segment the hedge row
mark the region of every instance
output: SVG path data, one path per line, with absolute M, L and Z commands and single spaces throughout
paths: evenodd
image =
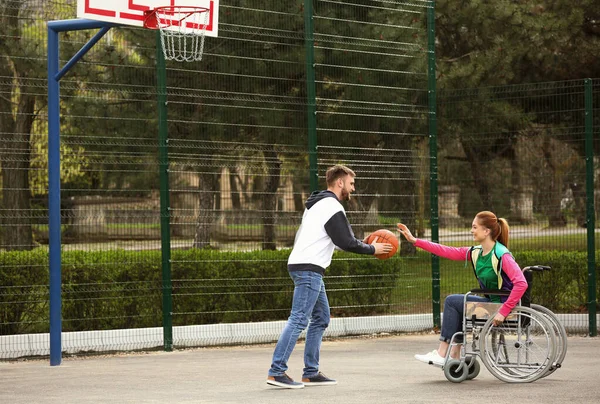
M 521 266 L 534 265 L 547 265 L 552 267 L 552 271 L 533 274 L 532 302 L 542 305 L 558 313 L 588 312 L 588 269 L 586 252 L 562 251 L 523 251 L 514 254 L 516 260 Z M 595 261 L 596 265 L 596 295 L 600 291 L 598 275 L 600 266 L 600 251 L 596 251 Z
M 289 250 L 227 253 L 211 250 L 173 250 L 172 263 L 173 325 L 181 325 L 276 320 L 285 319 L 289 313 L 293 288 L 286 267 Z M 135 251 L 111 250 L 90 252 L 76 251 L 62 253 L 63 331 L 72 331 L 162 326 L 162 276 L 160 251 Z M 327 273 L 326 287 L 334 316 L 352 316 L 390 313 L 390 305 L 404 304 L 422 308 L 431 307 L 429 256 L 420 252 L 417 257 L 396 257 L 387 261 L 338 252 Z M 48 253 L 39 249 L 26 252 L 7 252 L 0 254 L 0 335 L 30 332 L 48 332 Z M 515 254 L 516 261 L 523 265 L 543 264 L 552 266 L 552 272 L 534 275 L 533 300 L 557 312 L 574 312 L 587 310 L 587 253 L 568 251 L 523 251 Z M 402 293 L 410 281 L 411 288 L 423 288 L 409 295 Z M 461 271 L 461 275 L 472 282 L 470 271 Z M 400 297 L 419 301 L 393 302 Z M 595 261 L 600 262 L 600 252 Z
M 172 251 L 172 263 L 173 325 L 179 325 L 278 320 L 288 318 L 293 287 L 286 268 L 289 251 L 226 252 L 192 249 Z M 111 250 L 90 252 L 76 251 L 62 253 L 62 299 L 63 331 L 69 331 L 162 326 L 162 276 L 160 251 L 135 251 Z M 40 250 L 26 252 L 9 252 L 0 254 L 0 314 L 0 334 L 48 331 L 48 253 Z M 383 261 L 339 252 L 327 272 L 330 305 L 346 307 L 336 315 L 352 316 L 387 312 L 386 303 L 390 301 L 401 265 L 401 259 Z

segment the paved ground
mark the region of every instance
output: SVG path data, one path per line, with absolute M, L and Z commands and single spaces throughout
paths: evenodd
M 66 358 L 61 366 L 50 367 L 47 360 L 0 362 L 0 403 L 245 403 L 455 403 L 595 403 L 600 402 L 600 386 L 598 382 L 600 338 L 570 337 L 567 357 L 562 368 L 546 378 L 530 384 L 506 384 L 493 377 L 483 366 L 480 375 L 474 380 L 456 384 L 447 381 L 441 370 L 413 360 L 414 353 L 424 353 L 436 346 L 437 335 L 403 335 L 373 338 L 355 338 L 323 342 L 320 368 L 328 375 L 338 379 L 338 386 L 305 388 L 300 390 L 285 390 L 267 386 L 265 381 L 274 345 L 242 347 L 212 348 L 178 351 L 170 353 L 158 352 L 82 358 Z M 301 375 L 303 344 L 299 344 L 292 355 L 289 374 L 296 379 Z

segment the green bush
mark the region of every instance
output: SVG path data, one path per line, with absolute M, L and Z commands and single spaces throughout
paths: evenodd
M 556 312 L 563 313 L 570 313 L 587 311 L 588 287 L 587 253 L 579 251 L 553 251 L 533 250 L 525 251 L 521 250 L 517 252 L 513 252 L 516 262 L 522 267 L 533 265 L 545 265 L 552 266 L 551 270 L 533 274 L 532 299 L 534 303 L 543 305 Z M 441 260 L 441 284 L 442 304 L 446 295 L 454 293 L 462 293 L 478 286 L 470 264 L 465 265 L 464 261 L 457 261 Z M 596 274 L 600 266 L 600 253 L 596 253 Z M 600 290 L 600 282 L 597 282 L 597 290 Z
M 0 253 L 0 335 L 8 335 L 20 333 L 48 331 L 48 285 L 49 281 L 48 274 L 48 253 L 38 249 L 31 251 L 13 251 Z
M 172 251 L 172 308 L 174 325 L 183 325 L 284 320 L 289 314 L 294 286 L 287 272 L 288 250 L 226 253 L 212 250 L 189 249 Z M 163 286 L 160 251 L 66 251 L 62 253 L 62 310 L 64 331 L 73 331 L 149 327 L 160 327 L 162 323 Z M 384 261 L 348 253 L 337 253 L 326 273 L 325 283 L 333 316 L 354 316 L 408 312 L 413 313 L 431 309 L 430 254 L 423 253 L 410 257 L 397 257 Z M 0 335 L 48 331 L 48 253 L 41 249 L 30 251 L 4 252 L 0 257 Z M 552 271 L 534 275 L 533 301 L 557 312 L 575 312 L 587 310 L 587 256 L 585 252 L 567 251 L 520 251 L 514 255 L 520 266 L 539 264 L 552 266 Z M 461 262 L 442 260 L 441 297 L 449 293 L 461 293 L 476 285 L 471 270 Z M 595 261 L 600 264 L 600 252 Z
M 210 250 L 191 249 L 172 251 L 172 299 L 173 325 L 181 325 L 278 320 L 288 318 L 294 286 L 287 272 L 288 250 L 227 253 Z M 63 331 L 75 331 L 162 326 L 163 287 L 160 251 L 135 251 L 111 250 L 107 251 L 66 251 L 62 253 L 62 301 Z M 0 334 L 48 331 L 48 254 L 40 249 L 28 252 L 14 252 L 1 254 L 0 269 L 1 301 Z M 334 315 L 350 316 L 385 313 L 396 283 L 396 274 L 400 267 L 401 259 L 382 261 L 353 254 L 338 253 L 327 272 L 326 285 Z
M 587 253 L 574 251 L 523 251 L 514 254 L 517 261 L 522 267 L 530 265 L 547 265 L 552 267 L 551 271 L 533 274 L 532 301 L 556 312 L 570 313 L 574 312 L 587 311 L 588 291 L 588 280 Z M 600 252 L 596 252 L 596 275 L 600 266 Z

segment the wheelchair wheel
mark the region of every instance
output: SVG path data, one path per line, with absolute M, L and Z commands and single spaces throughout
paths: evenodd
M 556 340 L 553 327 L 545 315 L 526 307 L 517 306 L 500 326 L 493 326 L 493 317 L 487 321 L 480 334 L 481 342 L 481 358 L 485 366 L 494 376 L 503 381 L 511 383 L 523 383 L 535 381 L 547 373 L 554 362 L 556 351 Z
M 466 363 L 468 366 L 468 374 L 466 378 L 467 380 L 471 380 L 475 378 L 479 375 L 481 367 L 479 362 L 474 355 L 466 358 Z
M 468 365 L 456 359 L 450 359 L 444 366 L 444 374 L 448 380 L 454 383 L 460 383 L 467 379 L 468 375 Z
M 556 339 L 556 357 L 551 367 L 544 377 L 552 373 L 557 369 L 561 367 L 561 365 L 566 355 L 567 349 L 567 334 L 563 324 L 561 323 L 553 312 L 545 307 L 535 304 L 531 304 L 531 308 L 544 314 L 552 325 Z

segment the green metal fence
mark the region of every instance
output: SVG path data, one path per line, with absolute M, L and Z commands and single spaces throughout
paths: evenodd
M 62 131 L 63 350 L 68 352 L 112 350 L 274 340 L 289 310 L 293 286 L 286 272 L 287 255 L 302 215 L 304 201 L 312 190 L 323 187 L 325 168 L 338 162 L 348 164 L 357 172 L 357 193 L 346 209 L 358 237 L 378 228 L 393 228 L 398 220 L 424 224 L 423 212 L 418 212 L 414 190 L 427 172 L 426 12 L 431 2 L 386 1 L 369 7 L 359 2 L 305 2 L 221 1 L 219 38 L 208 38 L 202 63 L 179 64 L 168 62 L 163 70 L 156 52 L 156 34 L 142 29 L 112 29 L 62 81 Z M 399 324 L 408 329 L 429 328 L 429 260 L 407 258 L 423 289 L 404 286 L 414 279 L 399 256 L 385 262 L 366 257 L 338 254 L 329 272 L 328 286 L 334 318 L 329 335 L 395 330 Z M 32 242 L 16 243 L 15 231 L 3 227 L 2 258 L 2 303 L 6 316 L 0 320 L 3 357 L 45 354 L 47 335 L 47 186 L 45 182 L 45 115 L 31 115 L 42 145 L 27 143 L 40 156 L 23 159 L 24 170 L 35 176 L 35 182 L 21 194 L 35 202 L 39 218 L 31 227 Z M 2 15 L 17 13 L 22 44 L 38 44 L 30 48 L 14 45 L 8 56 L 28 61 L 39 69 L 37 104 L 44 111 L 44 21 L 74 17 L 74 1 L 33 3 L 9 2 Z M 92 34 L 76 32 L 61 36 L 61 54 L 66 61 Z M 18 216 L 19 209 L 3 197 L 5 224 Z M 20 88 L 5 74 L 4 93 L 18 98 Z M 14 192 L 3 177 L 4 196 Z M 27 234 L 29 222 L 15 227 Z M 15 149 L 3 137 L 6 153 Z M 3 174 L 11 170 L 2 158 Z M 388 315 L 418 315 L 393 318 Z M 383 315 L 388 319 L 372 322 Z
M 572 329 L 587 330 L 594 335 L 596 331 L 596 284 L 598 240 L 595 236 L 598 188 L 594 181 L 600 171 L 597 157 L 599 125 L 597 113 L 598 80 L 582 80 L 460 90 L 441 91 L 438 121 L 440 126 L 439 183 L 441 241 L 456 245 L 467 245 L 471 239 L 468 232 L 457 233 L 458 228 L 467 228 L 475 214 L 481 210 L 493 210 L 511 224 L 510 249 L 521 266 L 540 264 L 553 266 L 553 273 L 535 279 L 534 299 L 559 313 L 587 313 L 569 320 Z M 464 280 L 452 270 L 455 266 L 442 262 L 442 290 L 446 293 L 472 285 L 470 273 Z
M 563 82 L 439 92 L 435 103 L 433 2 L 425 1 L 253 1 L 221 1 L 219 38 L 207 38 L 203 62 L 161 65 L 155 32 L 129 28 L 112 29 L 62 81 L 61 113 L 62 191 L 63 350 L 67 353 L 275 341 L 289 312 L 293 287 L 285 267 L 308 193 L 324 186 L 324 171 L 334 163 L 346 163 L 357 172 L 356 193 L 345 208 L 358 238 L 378 228 L 395 229 L 396 222 L 405 222 L 420 237 L 437 239 L 449 245 L 471 245 L 468 229 L 475 212 L 491 208 L 511 223 L 511 248 L 520 265 L 551 264 L 556 270 L 536 281 L 535 299 L 565 316 L 572 332 L 594 333 L 596 245 L 593 205 L 594 177 L 598 175 L 600 80 Z M 19 35 L 0 27 L 2 42 L 12 44 L 0 64 L 1 126 L 0 358 L 48 354 L 48 303 L 45 21 L 75 17 L 74 1 L 1 2 L 1 21 L 12 21 Z M 464 292 L 474 285 L 472 273 L 462 262 L 439 261 L 403 242 L 400 253 L 387 261 L 337 252 L 326 279 L 333 318 L 327 336 L 390 331 L 417 331 L 439 325 L 440 304 L 448 293 Z M 91 35 L 79 32 L 61 36 L 62 59 L 67 60 Z

